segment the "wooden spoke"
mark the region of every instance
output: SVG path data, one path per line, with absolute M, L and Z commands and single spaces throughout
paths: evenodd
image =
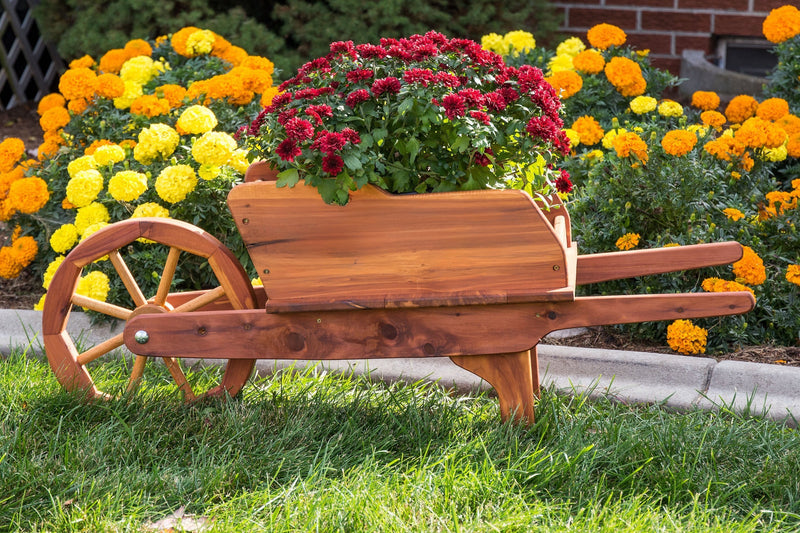
M 171 247 L 164 267 L 158 289 L 154 301 L 155 305 L 163 306 L 166 301 L 178 262 L 181 251 L 177 248 Z
M 163 359 L 172 376 L 179 388 L 183 391 L 185 400 L 190 401 L 194 400 L 196 397 L 185 375 L 176 359 L 169 357 L 164 357 Z
M 134 361 L 133 369 L 126 388 L 126 392 L 130 392 L 136 388 L 143 374 L 147 357 L 143 356 L 137 355 Z
M 220 286 L 216 288 L 203 293 L 203 294 L 175 308 L 173 312 L 191 312 L 211 303 L 225 295 L 225 291 L 224 287 Z
M 108 253 L 110 259 L 132 299 L 133 299 L 136 308 L 146 304 L 147 300 L 129 270 L 118 250 L 114 250 Z
M 124 344 L 123 333 L 119 333 L 119 334 L 105 341 L 82 353 L 77 358 L 77 360 L 80 365 L 84 365 L 98 358 L 123 345 Z
M 132 312 L 131 310 L 91 298 L 76 293 L 71 296 L 71 302 L 76 305 L 116 318 L 123 320 L 127 320 L 130 316 Z

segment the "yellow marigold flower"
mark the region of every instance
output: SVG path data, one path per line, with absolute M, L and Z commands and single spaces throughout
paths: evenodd
M 191 57 L 202 55 L 207 55 L 211 53 L 215 39 L 215 34 L 209 30 L 199 30 L 189 35 L 186 41 L 186 50 Z
M 204 106 L 198 105 L 194 105 L 185 109 L 181 114 L 176 124 L 176 129 L 181 135 L 190 134 L 202 134 L 212 130 L 216 127 L 218 123 L 217 119 L 212 110 Z
M 796 7 L 789 5 L 786 5 L 772 10 L 762 23 L 762 30 L 765 37 L 770 41 L 777 44 L 792 38 L 800 33 L 800 10 Z
M 640 235 L 637 233 L 627 233 L 616 240 L 616 244 L 617 248 L 624 251 L 632 249 L 638 245 L 640 241 Z
M 604 69 L 606 76 L 619 93 L 626 97 L 637 96 L 643 94 L 646 88 L 646 82 L 642 75 L 641 68 L 638 63 L 627 58 L 621 57 L 613 57 L 606 65 Z
M 65 108 L 61 107 L 54 107 L 45 112 L 40 118 L 39 122 L 41 127 L 45 131 L 55 131 L 64 127 L 70 122 L 71 118 L 69 111 Z
M 759 104 L 756 112 L 756 116 L 762 119 L 770 121 L 777 121 L 789 113 L 789 106 L 787 101 L 781 98 L 769 98 Z
M 614 128 L 616 129 L 611 129 L 606 132 L 605 133 L 601 141 L 602 145 L 605 149 L 609 150 L 613 148 L 613 143 L 616 137 L 621 134 L 627 131 L 623 128 Z
M 754 116 L 758 108 L 758 103 L 756 99 L 748 95 L 738 95 L 732 99 L 725 109 L 725 114 L 728 120 L 733 123 L 741 123 L 753 116 Z
M 48 289 L 51 281 L 61 263 L 63 263 L 65 256 L 63 255 L 58 255 L 48 266 L 43 275 L 43 282 L 42 284 L 43 288 Z
M 666 153 L 678 157 L 684 156 L 693 149 L 697 142 L 697 137 L 694 133 L 684 130 L 673 130 L 666 133 L 661 142 L 662 147 Z
M 133 101 L 137 98 L 143 95 L 143 89 L 142 85 L 134 81 L 128 80 L 124 80 L 125 88 L 122 96 L 113 99 L 114 107 L 121 110 L 128 109 Z
M 119 74 L 124 63 L 131 58 L 127 50 L 122 49 L 110 49 L 101 58 L 99 62 L 99 71 L 111 74 Z
M 570 147 L 574 148 L 580 144 L 580 136 L 577 131 L 570 128 L 565 128 L 564 132 L 570 142 Z
M 683 107 L 679 103 L 672 100 L 665 100 L 658 105 L 658 111 L 660 115 L 667 117 L 679 117 L 683 116 Z
M 767 161 L 776 162 L 784 161 L 787 158 L 788 152 L 787 148 L 784 144 L 775 148 L 769 148 L 765 149 L 762 153 L 762 158 Z
M 705 111 L 716 110 L 720 104 L 720 98 L 716 92 L 710 91 L 695 91 L 692 96 L 691 105 Z
M 577 37 L 570 37 L 559 43 L 556 49 L 556 55 L 566 55 L 574 58 L 575 57 L 587 48 L 581 39 Z
M 496 33 L 492 32 L 481 37 L 481 45 L 484 49 L 503 55 L 505 55 L 507 51 L 505 48 L 505 44 L 502 36 Z
M 520 53 L 525 54 L 532 50 L 536 47 L 536 41 L 531 33 L 521 30 L 514 30 L 506 33 L 503 38 L 506 48 L 512 56 L 517 57 Z
M 45 206 L 50 197 L 50 193 L 46 182 L 39 177 L 33 176 L 14 181 L 10 186 L 7 198 L 7 200 L 14 209 L 20 213 L 29 214 L 35 213 Z
M 107 222 L 100 221 L 90 225 L 84 230 L 80 240 L 82 241 L 86 239 L 99 230 L 109 225 Z M 103 256 L 103 257 L 95 261 L 96 262 L 107 259 L 107 256 Z
M 634 132 L 625 132 L 617 135 L 612 142 L 612 146 L 619 157 L 628 157 L 632 155 L 638 158 L 645 165 L 648 160 L 647 144 Z
M 130 106 L 130 112 L 133 114 L 145 116 L 151 118 L 156 116 L 168 114 L 171 109 L 170 104 L 168 100 L 159 98 L 154 95 L 142 95 L 134 100 Z
M 174 165 L 165 168 L 160 173 L 155 182 L 155 189 L 159 196 L 164 200 L 171 203 L 179 202 L 185 199 L 188 194 L 194 190 L 197 184 L 197 177 L 195 171 L 188 165 Z
M 742 292 L 747 291 L 754 295 L 755 294 L 753 289 L 744 285 L 740 282 L 724 280 L 714 277 L 704 279 L 701 285 L 704 291 L 709 292 Z
M 152 56 L 152 48 L 148 42 L 142 39 L 133 39 L 126 43 L 123 50 L 131 57 L 142 56 Z
M 800 133 L 792 135 L 786 142 L 787 157 L 800 158 Z
M 155 93 L 157 97 L 166 99 L 169 103 L 171 110 L 179 107 L 183 104 L 183 100 L 186 95 L 186 89 L 180 85 L 172 84 L 167 84 L 156 88 Z
M 77 207 L 83 207 L 88 205 L 94 201 L 103 189 L 103 176 L 96 170 L 91 169 L 78 172 L 75 177 L 71 178 L 67 184 L 66 189 L 66 196 L 69 201 Z
M 79 234 L 83 234 L 86 228 L 98 222 L 110 222 L 110 215 L 106 207 L 97 202 L 93 202 L 88 205 L 78 209 L 75 218 L 74 224 Z
M 92 70 L 88 68 L 77 68 L 67 70 L 61 77 L 59 83 L 59 92 L 68 100 L 81 99 L 90 99 L 94 93 L 94 80 L 97 74 Z
M 670 324 L 667 329 L 667 342 L 671 349 L 679 353 L 690 355 L 695 354 L 705 353 L 707 342 L 707 330 L 696 326 L 690 320 L 679 319 Z
M 547 65 L 547 69 L 548 73 L 552 75 L 552 74 L 565 71 L 571 71 L 574 69 L 573 62 L 573 57 L 566 55 L 556 55 L 550 59 Z
M 640 115 L 650 112 L 656 109 L 658 103 L 656 99 L 652 97 L 648 96 L 638 96 L 630 102 L 630 107 L 633 112 Z
M 202 165 L 213 166 L 218 166 L 225 165 L 228 161 L 237 147 L 236 141 L 228 134 L 223 132 L 206 132 L 194 142 L 191 151 L 195 160 Z
M 177 131 L 165 124 L 152 124 L 151 126 L 142 130 L 139 134 L 138 139 L 138 143 L 134 148 L 134 158 L 139 162 L 143 164 L 149 164 L 157 158 L 167 159 L 173 154 L 180 141 L 180 137 Z
M 566 99 L 577 93 L 583 87 L 583 79 L 576 73 L 572 71 L 559 71 L 554 73 L 550 76 L 544 79 L 554 88 L 561 99 Z
M 158 217 L 163 218 L 169 218 L 169 211 L 165 208 L 153 202 L 150 202 L 141 204 L 135 208 L 130 218 Z
M 751 285 L 761 285 L 766 279 L 766 271 L 762 259 L 748 246 L 743 246 L 744 251 L 742 259 L 733 264 L 733 271 L 737 278 Z
M 142 173 L 130 170 L 124 170 L 116 173 L 109 181 L 108 188 L 109 193 L 116 201 L 127 202 L 131 202 L 136 200 L 147 190 L 148 184 L 146 175 Z
M 707 126 L 713 127 L 718 130 L 726 123 L 727 119 L 723 114 L 713 110 L 709 110 L 701 113 L 700 117 L 702 122 Z
M 10 172 L 25 154 L 24 142 L 20 139 L 15 137 L 10 137 L 0 142 L 0 172 L 5 173 Z
M 68 223 L 61 226 L 52 234 L 49 242 L 52 249 L 59 254 L 65 253 L 73 247 L 78 242 L 78 231 L 74 224 L 70 224 Z
M 153 59 L 147 56 L 137 56 L 126 61 L 123 65 L 120 72 L 120 77 L 125 81 L 132 81 L 140 85 L 144 85 L 159 73 L 163 71 L 163 64 L 153 61 Z
M 54 107 L 66 107 L 66 101 L 64 97 L 59 93 L 50 93 L 42 98 L 39 102 L 37 106 L 37 113 L 41 116 L 48 110 Z
M 200 178 L 206 181 L 213 180 L 221 174 L 221 168 L 218 166 L 205 165 L 201 165 L 198 170 L 198 174 Z
M 800 285 L 800 265 L 794 264 L 788 266 L 785 276 L 786 280 L 797 285 Z
M 570 128 L 578 133 L 581 143 L 585 145 L 590 146 L 597 144 L 601 140 L 602 140 L 605 133 L 597 120 L 593 117 L 586 115 L 575 120 Z
M 735 208 L 724 208 L 723 212 L 727 218 L 733 221 L 737 221 L 744 218 L 744 214 L 739 210 Z
M 604 50 L 612 46 L 620 46 L 625 43 L 627 37 L 624 31 L 620 28 L 614 25 L 603 23 L 590 28 L 587 33 L 587 39 L 592 47 Z
M 125 88 L 125 82 L 120 77 L 115 74 L 109 73 L 104 73 L 97 76 L 94 81 L 94 93 L 103 98 L 112 99 L 120 97 L 124 94 Z
M 126 156 L 125 150 L 117 144 L 104 144 L 96 148 L 92 156 L 98 166 L 107 166 L 124 161 Z
M 80 172 L 84 170 L 95 169 L 97 168 L 97 162 L 93 155 L 84 155 L 72 160 L 67 166 L 67 170 L 70 177 L 73 178 Z
M 227 164 L 229 166 L 241 174 L 245 174 L 245 173 L 249 166 L 248 155 L 248 151 L 245 149 L 236 149 L 233 153 Z
M 584 74 L 598 74 L 602 72 L 605 66 L 605 60 L 599 52 L 593 49 L 585 50 L 573 57 L 572 61 L 574 69 Z
M 102 271 L 93 271 L 80 278 L 76 287 L 75 293 L 90 298 L 101 301 L 106 301 L 110 287 L 108 277 Z
M 263 281 L 258 277 L 251 279 L 251 285 L 255 287 L 262 286 L 263 286 Z

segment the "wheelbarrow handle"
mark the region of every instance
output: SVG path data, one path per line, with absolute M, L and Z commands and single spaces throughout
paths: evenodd
M 578 255 L 576 267 L 576 285 L 581 285 L 619 279 L 729 264 L 739 260 L 743 254 L 743 248 L 737 241 L 723 242 L 606 253 Z

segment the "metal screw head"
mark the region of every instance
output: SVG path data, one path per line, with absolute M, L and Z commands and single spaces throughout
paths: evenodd
M 135 341 L 140 344 L 146 344 L 149 340 L 149 335 L 147 331 L 143 330 L 139 330 L 135 332 L 134 337 Z

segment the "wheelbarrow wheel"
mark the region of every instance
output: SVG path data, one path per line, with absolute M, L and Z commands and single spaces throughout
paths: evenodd
M 86 238 L 68 254 L 52 278 L 44 303 L 42 323 L 43 339 L 48 361 L 58 380 L 68 391 L 82 390 L 91 398 L 102 398 L 110 396 L 97 388 L 90 372 L 90 363 L 112 353 L 123 345 L 123 331 L 81 352 L 68 330 L 71 309 L 76 306 L 124 321 L 143 314 L 253 308 L 255 304 L 254 292 L 248 277 L 235 256 L 217 239 L 199 228 L 177 220 L 160 218 L 139 218 L 116 223 L 103 228 Z M 170 373 L 188 401 L 221 394 L 237 395 L 252 372 L 256 359 L 233 359 L 228 361 L 220 382 L 202 393 L 188 381 L 177 357 L 192 357 L 187 353 L 163 358 Z M 145 239 L 170 247 L 156 293 L 150 297 L 145 296 L 124 261 L 122 252 L 137 239 Z M 130 308 L 115 305 L 76 293 L 84 268 L 107 256 L 134 303 Z M 206 259 L 219 285 L 211 290 L 170 293 L 177 265 L 185 253 Z M 126 388 L 129 392 L 137 388 L 145 369 L 147 356 L 134 356 Z

